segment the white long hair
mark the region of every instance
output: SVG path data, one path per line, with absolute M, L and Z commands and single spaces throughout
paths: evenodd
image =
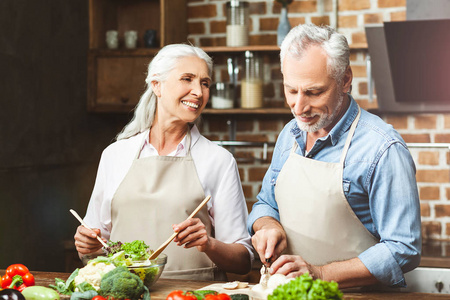
M 167 79 L 168 75 L 175 67 L 178 60 L 185 57 L 192 56 L 202 59 L 207 64 L 209 77 L 212 73 L 213 63 L 211 57 L 201 49 L 192 45 L 182 44 L 171 44 L 162 48 L 149 63 L 146 81 L 146 89 L 135 108 L 133 118 L 122 130 L 117 136 L 115 140 L 125 139 L 151 128 L 155 115 L 157 98 L 152 89 L 151 83 L 154 81 L 161 82 Z

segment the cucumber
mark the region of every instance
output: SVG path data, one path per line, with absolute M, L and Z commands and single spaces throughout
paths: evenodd
M 31 287 L 26 287 L 22 292 L 22 293 L 26 300 L 60 300 L 60 297 L 58 293 L 54 290 L 50 288 L 42 286 L 29 286 Z
M 229 296 L 232 298 L 230 299 L 235 300 L 249 300 L 249 296 L 245 294 L 233 294 Z

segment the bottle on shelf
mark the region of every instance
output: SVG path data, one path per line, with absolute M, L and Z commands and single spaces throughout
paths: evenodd
M 255 52 L 245 51 L 245 56 L 244 77 L 241 82 L 241 108 L 259 108 L 263 106 L 263 61 L 261 57 Z
M 232 0 L 226 3 L 227 22 L 226 31 L 226 42 L 228 47 L 248 46 L 249 42 L 249 3 L 245 1 Z

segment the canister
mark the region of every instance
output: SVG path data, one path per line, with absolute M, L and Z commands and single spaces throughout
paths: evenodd
M 263 106 L 263 62 L 262 57 L 255 52 L 249 51 L 245 51 L 245 56 L 244 77 L 241 82 L 241 108 L 258 108 Z
M 217 109 L 228 109 L 233 108 L 234 104 L 234 85 L 230 83 L 220 82 L 216 82 L 212 87 L 212 95 L 211 104 L 212 108 Z
M 232 0 L 226 3 L 227 22 L 226 31 L 226 40 L 227 46 L 231 47 L 246 46 L 249 44 L 249 3 L 245 1 Z

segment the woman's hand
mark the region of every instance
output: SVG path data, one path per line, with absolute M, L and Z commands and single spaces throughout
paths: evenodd
M 199 218 L 192 218 L 186 220 L 181 223 L 173 225 L 173 230 L 178 233 L 174 240 L 178 246 L 183 246 L 187 248 L 197 247 L 200 252 L 204 252 L 208 250 L 211 240 L 206 231 L 206 227 Z
M 297 255 L 282 255 L 271 265 L 269 270 L 272 275 L 276 273 L 285 275 L 289 278 L 294 278 L 299 276 L 307 272 L 315 279 L 319 278 L 322 279 L 322 272 L 321 267 L 312 265 L 306 262 L 301 256 Z
M 79 254 L 83 255 L 95 252 L 101 249 L 102 245 L 96 238 L 97 235 L 101 237 L 101 233 L 100 229 L 95 228 L 91 230 L 84 227 L 84 226 L 80 225 L 77 229 L 76 233 L 74 237 L 76 249 L 79 253 Z M 102 239 L 106 242 L 108 241 Z

